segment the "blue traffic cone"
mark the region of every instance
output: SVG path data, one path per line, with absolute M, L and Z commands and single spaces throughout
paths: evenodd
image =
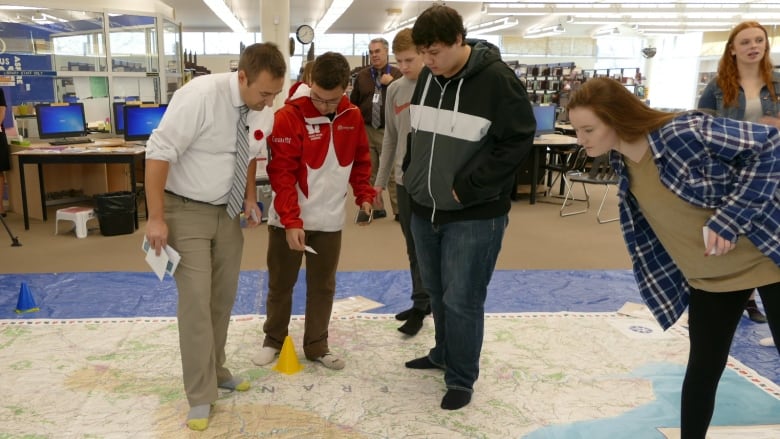
M 39 311 L 39 307 L 37 306 L 33 297 L 26 282 L 22 282 L 18 298 L 17 306 L 15 312 L 19 314 L 24 313 L 28 313 L 35 312 Z

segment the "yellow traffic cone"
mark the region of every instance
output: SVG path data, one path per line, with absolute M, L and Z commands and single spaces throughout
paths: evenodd
M 297 373 L 305 368 L 299 362 L 291 337 L 286 335 L 277 363 L 273 368 L 273 370 L 290 375 Z

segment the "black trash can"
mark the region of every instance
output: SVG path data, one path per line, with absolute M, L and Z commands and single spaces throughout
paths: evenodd
M 122 191 L 96 195 L 94 196 L 95 202 L 95 213 L 98 218 L 101 234 L 105 236 L 110 236 L 134 233 L 135 227 L 135 213 L 136 205 L 134 193 L 127 191 Z

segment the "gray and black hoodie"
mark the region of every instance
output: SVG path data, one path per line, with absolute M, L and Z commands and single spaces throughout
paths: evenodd
M 513 190 L 516 171 L 533 147 L 535 121 L 525 88 L 510 68 L 502 61 L 497 47 L 483 40 L 466 40 L 472 49 L 469 59 L 463 69 L 451 78 L 435 76 L 426 66 L 419 76 L 410 106 L 411 126 L 405 163 L 404 186 L 411 196 L 413 212 L 430 219 L 432 223 L 441 224 L 456 221 L 494 218 L 508 213 L 511 206 L 510 195 Z M 460 203 L 452 196 L 453 188 L 458 196 Z

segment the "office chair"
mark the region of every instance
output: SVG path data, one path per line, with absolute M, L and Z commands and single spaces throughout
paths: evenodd
M 569 182 L 563 204 L 560 210 L 560 217 L 570 216 L 587 212 L 590 206 L 590 196 L 586 184 L 597 185 L 604 185 L 604 192 L 597 213 L 597 222 L 600 224 L 616 221 L 619 217 L 604 219 L 601 218 L 602 210 L 608 194 L 610 185 L 617 185 L 618 181 L 618 177 L 610 165 L 608 153 L 594 158 L 588 157 L 585 150 L 581 149 L 578 153 L 577 163 L 573 170 L 569 171 L 565 174 L 565 178 Z M 573 188 L 575 183 L 581 183 L 585 194 L 585 209 L 573 211 L 566 211 L 567 205 L 569 201 L 576 201 L 572 194 Z
M 564 146 L 548 146 L 546 151 L 549 158 L 546 163 L 542 165 L 548 173 L 547 189 L 545 192 L 545 197 L 549 197 L 557 182 L 560 180 L 560 185 L 558 198 L 562 197 L 569 184 L 566 179 L 566 173 L 577 168 L 579 153 L 582 149 L 581 145 L 566 145 Z M 586 201 L 582 199 L 578 201 Z

